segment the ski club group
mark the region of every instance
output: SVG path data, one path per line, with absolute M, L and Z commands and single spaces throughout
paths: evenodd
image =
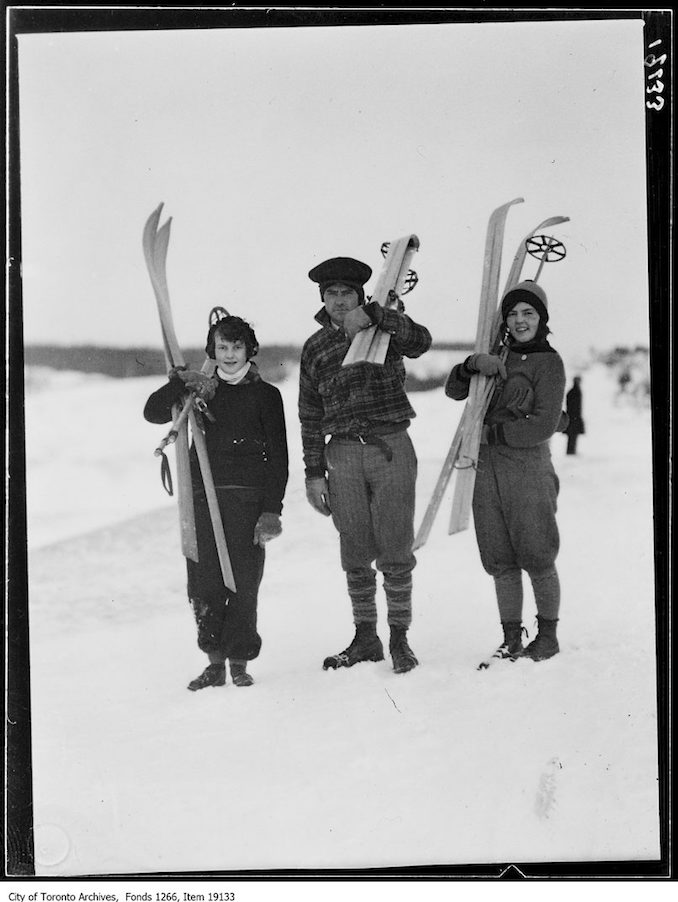
M 325 671 L 385 660 L 384 646 L 378 633 L 377 594 L 379 573 L 386 602 L 389 654 L 395 674 L 410 672 L 420 664 L 407 638 L 413 615 L 413 572 L 416 564 L 414 523 L 417 456 L 408 429 L 415 414 L 405 389 L 405 358 L 418 358 L 432 347 L 431 332 L 406 314 L 401 295 L 390 289 L 387 304 L 366 296 L 364 287 L 373 274 L 369 265 L 350 257 L 333 257 L 313 267 L 307 275 L 319 291 L 321 306 L 314 316 L 318 327 L 304 343 L 300 361 L 298 406 L 307 501 L 320 516 L 331 518 L 339 538 L 339 554 L 356 634 L 343 650 L 323 658 Z M 181 364 L 169 367 L 168 381 L 147 399 L 143 417 L 155 425 L 176 421 L 177 411 L 191 405 L 194 438 L 187 455 L 197 554 L 187 561 L 187 594 L 196 622 L 198 647 L 208 657 L 205 669 L 187 685 L 190 691 L 226 685 L 228 672 L 235 687 L 249 687 L 255 682 L 247 666 L 259 656 L 262 643 L 257 626 L 258 594 L 264 571 L 266 544 L 282 533 L 281 517 L 289 467 L 285 415 L 280 391 L 261 378 L 255 362 L 259 344 L 249 322 L 223 310 L 210 324 L 205 349 L 210 366 L 198 371 Z M 471 501 L 476 538 L 483 568 L 493 580 L 502 634 L 500 646 L 477 666 L 480 670 L 499 660 L 543 662 L 558 653 L 557 627 L 560 610 L 560 586 L 556 563 L 560 543 L 556 515 L 559 482 L 551 460 L 549 439 L 569 426 L 563 407 L 566 386 L 563 360 L 550 344 L 548 297 L 536 280 L 516 280 L 494 308 L 502 345 L 472 354 L 452 368 L 445 385 L 445 396 L 453 401 L 466 401 L 479 379 L 489 387 L 477 430 L 478 442 Z M 346 366 L 347 353 L 357 340 L 377 335 L 386 351 L 383 360 L 374 363 L 368 355 Z M 523 625 L 523 570 L 531 582 L 539 628 L 531 642 Z M 232 576 L 227 585 L 215 535 L 215 515 L 221 520 Z M 213 491 L 205 484 L 206 451 Z

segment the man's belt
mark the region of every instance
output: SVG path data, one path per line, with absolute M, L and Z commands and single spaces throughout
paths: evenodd
M 393 453 L 391 448 L 383 437 L 405 431 L 408 428 L 409 422 L 391 424 L 379 427 L 374 427 L 364 432 L 333 433 L 332 438 L 340 440 L 358 442 L 364 445 L 372 445 L 380 448 L 388 461 L 392 461 Z

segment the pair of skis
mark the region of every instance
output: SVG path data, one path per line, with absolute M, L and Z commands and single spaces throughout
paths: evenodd
M 495 386 L 495 379 L 477 374 L 471 378 L 468 399 L 413 545 L 413 550 L 419 549 L 426 543 L 453 473 L 457 471 L 448 535 L 467 529 L 469 525 L 483 423 Z M 489 221 L 486 237 L 480 305 L 474 349 L 475 353 L 494 353 L 506 358 L 507 348 L 502 348 L 501 324 L 502 320 L 498 291 L 506 216 L 513 205 L 523 202 L 523 198 L 516 198 L 493 211 Z M 543 229 L 568 221 L 569 217 L 555 216 L 541 222 L 523 238 L 514 256 L 501 298 L 520 281 L 525 260 L 535 235 Z M 542 238 L 541 262 L 548 260 L 548 245 L 544 251 Z
M 164 458 L 164 449 L 169 445 L 177 441 L 181 427 L 194 405 L 198 408 L 199 412 L 209 418 L 213 419 L 205 403 L 196 392 L 191 392 L 186 398 L 179 412 L 173 419 L 170 430 L 155 449 L 155 455 Z M 229 315 L 225 308 L 218 306 L 211 310 L 208 322 L 210 327 L 223 318 Z M 207 357 L 201 368 L 201 373 L 208 377 L 212 377 L 216 369 L 215 361 Z M 173 494 L 170 489 L 169 494 Z
M 385 260 L 371 299 L 386 308 L 394 306 L 401 295 L 407 293 L 416 284 L 417 276 L 410 268 L 410 263 L 420 244 L 418 237 L 412 234 L 382 245 Z M 367 362 L 384 365 L 390 341 L 390 335 L 376 326 L 371 326 L 356 334 L 346 354 L 342 365 L 346 366 L 361 362 Z
M 227 588 L 236 591 L 236 587 L 207 451 L 205 436 L 196 415 L 197 398 L 189 397 L 181 404 L 175 405 L 170 433 L 156 451 L 161 453 L 166 444 L 174 442 L 176 449 L 178 500 L 182 553 L 190 560 L 199 561 L 189 457 L 189 424 L 191 430 L 200 468 L 223 579 Z M 174 329 L 166 275 L 166 263 L 171 223 L 171 217 L 159 228 L 159 222 L 163 206 L 162 202 L 147 220 L 143 232 L 143 250 L 157 305 L 168 372 L 175 367 L 185 367 L 185 362 Z M 202 371 L 206 372 L 210 363 L 206 361 Z

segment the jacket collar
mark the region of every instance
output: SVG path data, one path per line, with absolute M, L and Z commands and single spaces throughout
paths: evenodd
M 257 367 L 253 360 L 250 360 L 250 367 L 248 371 L 242 379 L 232 387 L 238 387 L 244 385 L 255 383 L 262 380 Z M 226 380 L 219 378 L 215 371 L 215 375 L 217 376 L 219 385 L 226 385 L 230 384 Z
M 261 377 L 256 364 L 251 359 L 250 364 L 250 368 L 248 372 L 245 376 L 240 384 L 248 384 L 255 383 L 261 381 Z
M 328 313 L 325 307 L 323 305 L 317 312 L 314 317 L 314 318 L 321 326 L 326 327 L 331 327 L 332 323 Z
M 550 345 L 546 338 L 536 338 L 528 342 L 521 344 L 518 342 L 512 341 L 509 347 L 511 351 L 520 354 L 528 354 L 540 352 L 552 353 L 556 353 L 555 349 Z
M 328 328 L 343 335 L 343 330 L 333 323 L 324 305 L 315 315 L 314 318 L 321 326 Z

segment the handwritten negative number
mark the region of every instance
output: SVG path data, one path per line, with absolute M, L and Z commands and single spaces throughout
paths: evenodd
M 646 101 L 646 108 L 660 111 L 664 105 L 664 97 L 662 95 L 664 88 L 664 83 L 660 80 L 663 73 L 663 68 L 658 68 L 657 70 L 649 73 L 647 77 L 649 83 L 646 89 L 646 94 L 657 94 L 658 96 L 651 101 Z M 653 68 L 656 66 L 663 66 L 667 58 L 666 53 L 657 58 L 652 52 L 645 59 L 644 64 L 646 68 Z M 656 41 L 651 46 L 661 43 L 661 41 Z

